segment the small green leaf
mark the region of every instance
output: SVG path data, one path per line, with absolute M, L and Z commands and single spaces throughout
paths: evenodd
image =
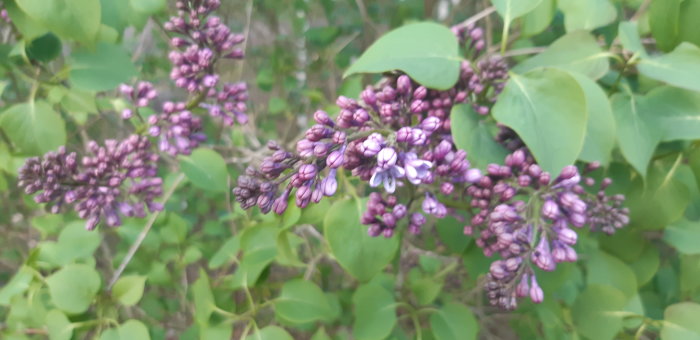
M 626 94 L 618 93 L 611 98 L 611 103 L 618 131 L 617 135 L 618 141 L 622 154 L 627 160 L 642 176 L 646 176 L 648 164 L 661 137 L 661 132 L 653 122 L 653 118 L 648 110 L 644 110 L 644 103 L 643 98 Z
M 272 326 L 267 326 L 254 333 L 247 336 L 245 340 L 294 340 L 291 335 L 283 329 L 277 326 L 270 325 Z
M 192 152 L 191 156 L 180 156 L 180 167 L 189 180 L 196 186 L 202 189 L 213 192 L 223 192 L 227 190 L 227 179 L 228 175 L 225 162 L 221 155 L 214 150 L 202 148 L 198 148 Z
M 542 168 L 556 177 L 564 166 L 573 164 L 582 150 L 586 129 L 587 115 L 586 99 L 583 91 L 574 77 L 564 71 L 552 68 L 532 70 L 524 75 L 511 74 L 511 77 L 493 109 L 493 116 L 501 123 L 515 130 L 528 147 Z
M 195 309 L 194 316 L 196 322 L 201 325 L 207 325 L 210 317 L 216 306 L 214 298 L 210 286 L 208 275 L 203 269 L 200 269 L 198 278 L 191 287 Z
M 131 319 L 119 326 L 118 330 L 119 338 L 122 340 L 133 339 L 146 340 L 150 340 L 150 335 L 146 326 L 140 321 L 133 319 Z
M 214 326 L 206 326 L 198 325 L 199 329 L 200 339 L 215 340 L 229 340 L 232 338 L 233 328 L 231 324 L 227 322 L 222 322 L 221 324 Z
M 664 241 L 676 248 L 681 253 L 690 255 L 695 254 L 700 254 L 700 223 L 696 222 L 693 222 L 683 219 L 672 224 L 665 228 L 663 237 Z
M 467 151 L 467 157 L 472 164 L 476 167 L 483 168 L 490 163 L 501 163 L 508 153 L 508 151 L 496 142 L 486 123 L 473 109 L 469 104 L 460 104 L 453 107 L 450 115 L 451 125 L 451 130 L 454 142 L 457 148 Z
M 624 21 L 619 23 L 618 30 L 618 36 L 624 48 L 634 53 L 639 53 L 643 56 L 646 56 L 646 52 L 640 38 L 639 33 L 637 22 Z
M 99 1 L 91 0 L 15 0 L 20 8 L 31 17 L 58 35 L 67 39 L 72 39 L 85 44 L 89 44 L 93 43 L 99 30 L 101 10 Z
M 58 310 L 54 309 L 47 313 L 45 322 L 46 324 L 49 337 L 50 340 L 71 340 L 73 333 L 73 327 L 65 314 Z
M 359 223 L 360 212 L 365 202 L 348 199 L 335 202 L 329 210 L 324 222 L 324 234 L 329 244 L 331 252 L 341 266 L 353 276 L 361 281 L 368 281 L 385 268 L 393 258 L 399 246 L 398 238 L 370 237 L 365 227 Z
M 450 252 L 457 254 L 461 254 L 467 247 L 472 239 L 464 234 L 464 227 L 465 223 L 460 221 L 451 215 L 444 218 L 437 220 L 435 228 L 441 241 L 447 248 Z
M 679 27 L 680 7 L 682 0 L 665 0 L 661 1 L 657 0 L 651 2 L 649 10 L 649 21 L 651 32 L 656 41 L 658 48 L 666 52 L 673 50 L 679 43 Z
M 595 284 L 606 285 L 616 288 L 625 295 L 627 301 L 635 295 L 637 291 L 637 284 L 634 273 L 629 266 L 617 258 L 602 251 L 598 251 L 590 255 L 587 264 L 588 273 L 587 277 L 587 281 L 589 285 Z
M 240 249 L 240 238 L 239 234 L 238 234 L 225 241 L 219 249 L 210 259 L 208 265 L 210 269 L 215 269 L 220 267 L 225 264 L 229 263 L 235 259 Z
M 585 31 L 575 31 L 567 34 L 553 42 L 545 51 L 531 58 L 526 60 L 515 67 L 514 71 L 518 73 L 523 73 L 537 68 L 550 66 L 581 73 L 593 79 L 598 79 L 607 73 L 609 69 L 609 53 L 603 51 L 591 34 Z
M 543 0 L 533 10 L 522 17 L 521 32 L 522 36 L 527 37 L 536 35 L 544 31 L 549 26 L 553 19 L 556 12 L 556 4 L 555 0 Z
M 126 306 L 132 306 L 138 303 L 143 295 L 146 281 L 146 276 L 130 275 L 132 276 L 125 276 L 116 281 L 112 289 L 112 297 L 123 305 Z
M 646 96 L 645 107 L 656 122 L 655 127 L 661 131 L 661 141 L 684 140 L 691 140 L 700 139 L 700 93 L 697 92 L 669 86 L 662 86 L 654 89 Z
M 131 77 L 135 76 L 137 72 L 127 52 L 120 46 L 103 42 L 98 44 L 94 50 L 78 50 L 72 54 L 72 61 L 70 64 L 70 72 L 69 79 L 73 86 L 80 89 L 88 91 L 101 91 L 112 90 L 122 83 L 128 82 Z
M 70 113 L 97 113 L 98 111 L 95 98 L 96 98 L 96 93 L 89 91 L 85 91 L 77 89 L 72 89 L 67 91 L 61 99 L 61 105 L 64 109 Z
M 608 0 L 559 0 L 558 4 L 564 15 L 564 21 L 567 32 L 571 32 L 577 30 L 590 30 L 607 25 L 615 21 L 617 14 L 615 6 Z
M 166 8 L 166 0 L 129 0 L 132 9 L 136 11 L 144 14 L 151 15 L 158 13 Z
M 623 321 L 621 316 L 614 314 L 614 312 L 622 311 L 626 304 L 627 299 L 622 292 L 612 287 L 593 284 L 587 287 L 577 298 L 572 308 L 572 317 L 578 333 L 590 339 L 603 340 L 612 340 L 623 327 Z
M 627 195 L 626 205 L 630 210 L 630 227 L 644 229 L 662 229 L 681 218 L 689 203 L 691 198 L 691 193 L 684 183 L 677 178 L 678 174 L 669 174 L 669 169 L 661 165 L 656 163 L 651 167 L 645 183 L 640 179 L 636 180 L 633 188 Z
M 575 78 L 585 95 L 588 117 L 584 145 L 578 158 L 585 161 L 590 162 L 598 161 L 603 164 L 608 164 L 611 153 L 616 143 L 616 126 L 610 102 L 604 91 L 596 82 L 585 76 L 579 73 L 572 72 L 571 75 Z
M 287 320 L 297 323 L 306 323 L 325 319 L 332 311 L 327 299 L 322 290 L 312 282 L 300 279 L 296 279 L 288 282 L 283 285 L 280 295 L 275 301 L 275 312 Z
M 100 275 L 93 267 L 83 264 L 69 264 L 50 276 L 46 280 L 52 301 L 55 306 L 69 314 L 79 314 L 85 312 L 91 304 L 100 287 L 101 283 Z
M 664 320 L 661 332 L 661 339 L 668 340 L 696 340 L 700 339 L 700 323 L 697 322 L 700 318 L 700 304 L 693 302 L 681 302 L 667 307 L 664 313 Z
M 13 297 L 24 293 L 29 287 L 34 275 L 32 269 L 23 265 L 14 275 L 11 279 L 0 288 L 0 305 L 5 306 L 9 306 Z
M 274 260 L 278 253 L 277 244 L 279 229 L 273 226 L 266 226 L 261 224 L 245 229 L 241 237 L 241 247 L 243 250 L 243 256 L 235 273 L 230 288 L 235 289 L 246 286 L 252 286 L 257 280 L 265 268 Z
M 491 0 L 492 3 L 505 22 L 508 23 L 515 19 L 524 15 L 534 10 L 543 0 Z
M 464 305 L 457 303 L 448 303 L 430 316 L 430 325 L 436 340 L 475 340 L 479 330 L 479 326 L 472 312 Z
M 17 6 L 16 0 L 4 0 L 4 7 L 7 11 L 9 16 L 12 21 L 12 25 L 15 26 L 26 40 L 31 40 L 47 33 L 48 29 L 40 23 L 29 16 Z
M 26 48 L 26 53 L 29 58 L 41 62 L 48 62 L 56 58 L 60 55 L 62 47 L 61 40 L 52 33 L 48 33 L 31 41 Z
M 418 268 L 414 268 L 409 271 L 408 280 L 408 285 L 415 297 L 419 305 L 428 305 L 434 301 L 440 293 L 443 287 L 443 277 L 434 277 L 431 275 L 424 275 Z
M 324 327 L 320 327 L 314 334 L 311 338 L 311 340 L 332 340 L 332 339 L 327 333 Z
M 395 70 L 400 70 L 406 73 L 415 81 L 429 88 L 444 90 L 453 86 L 459 78 L 460 59 L 457 39 L 448 27 L 430 22 L 421 22 L 400 27 L 386 34 L 373 43 L 344 74 L 344 78 L 357 73 L 378 73 Z
M 642 58 L 637 66 L 640 73 L 650 78 L 664 82 L 674 86 L 696 91 L 700 91 L 700 61 L 700 48 L 690 43 L 682 43 L 671 52 L 661 56 L 649 58 Z
M 0 116 L 0 126 L 10 139 L 21 151 L 30 155 L 41 155 L 49 151 L 54 151 L 66 143 L 66 135 L 65 124 L 60 115 L 55 112 L 49 104 L 44 101 L 35 101 L 37 102 L 22 103 L 14 105 L 7 109 Z
M 353 334 L 356 339 L 363 340 L 385 339 L 391 332 L 397 322 L 396 311 L 396 305 L 393 294 L 380 285 L 375 283 L 370 283 L 359 287 L 356 291 L 353 297 L 354 311 L 355 319 L 353 323 Z

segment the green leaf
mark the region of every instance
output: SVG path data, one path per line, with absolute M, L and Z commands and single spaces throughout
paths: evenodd
M 641 287 L 650 282 L 657 272 L 659 268 L 660 262 L 659 251 L 657 247 L 653 245 L 648 245 L 637 259 L 633 262 L 629 264 L 631 269 L 635 272 L 638 287 Z
M 353 323 L 353 334 L 356 339 L 362 340 L 385 339 L 391 332 L 397 322 L 396 311 L 396 304 L 392 293 L 387 290 L 380 285 L 375 283 L 370 283 L 359 287 L 353 296 L 354 312 L 355 319 Z
M 227 190 L 227 179 L 228 175 L 225 162 L 221 155 L 214 150 L 203 148 L 198 148 L 192 152 L 191 156 L 180 156 L 180 166 L 183 172 L 192 183 L 194 185 L 202 189 L 213 192 L 223 192 Z
M 112 90 L 122 83 L 127 82 L 138 73 L 128 54 L 121 46 L 105 43 L 99 43 L 94 50 L 80 50 L 73 53 L 69 78 L 70 82 L 77 88 L 88 91 L 103 91 Z
M 679 27 L 680 7 L 682 0 L 657 0 L 651 2 L 649 10 L 649 21 L 651 32 L 656 41 L 657 45 L 661 50 L 666 52 L 670 51 L 678 45 L 679 41 Z
M 118 330 L 119 338 L 122 340 L 129 340 L 133 339 L 146 340 L 150 340 L 150 335 L 146 326 L 140 321 L 133 319 L 131 319 L 119 326 Z
M 34 275 L 32 269 L 26 266 L 21 266 L 11 279 L 0 288 L 0 305 L 5 306 L 9 306 L 12 299 L 16 296 L 24 293 L 29 287 Z
M 457 148 L 467 151 L 467 157 L 474 166 L 482 168 L 491 163 L 501 163 L 508 153 L 508 151 L 496 142 L 486 123 L 473 109 L 470 104 L 460 104 L 453 107 L 450 115 L 451 123 L 451 130 L 454 142 Z
M 637 284 L 634 273 L 630 267 L 617 258 L 602 251 L 598 251 L 590 255 L 587 264 L 588 274 L 587 279 L 588 285 L 597 284 L 610 286 L 616 288 L 625 295 L 627 301 L 635 295 L 637 291 Z
M 700 48 L 692 44 L 683 42 L 671 52 L 667 54 L 651 58 L 642 58 L 637 66 L 640 73 L 650 78 L 664 82 L 674 86 L 696 91 L 700 91 L 700 83 L 698 80 L 700 77 Z
M 452 216 L 448 216 L 437 220 L 435 228 L 441 241 L 452 253 L 461 254 L 467 247 L 472 239 L 464 234 L 464 227 L 465 223 L 458 220 Z
M 233 328 L 231 324 L 227 322 L 222 322 L 221 324 L 214 326 L 206 326 L 198 325 L 199 329 L 200 339 L 215 340 L 229 340 L 232 338 Z
M 287 320 L 297 323 L 306 323 L 325 319 L 332 311 L 327 299 L 322 290 L 312 282 L 301 279 L 297 279 L 288 282 L 283 285 L 280 295 L 275 301 L 275 312 Z
M 234 260 L 240 250 L 240 236 L 241 235 L 237 234 L 226 241 L 219 249 L 210 259 L 208 265 L 210 269 L 215 269 L 220 267 Z
M 541 167 L 556 177 L 564 166 L 574 163 L 582 148 L 585 135 L 587 116 L 586 99 L 583 91 L 574 77 L 564 71 L 551 68 L 544 68 L 531 71 L 523 75 L 512 74 L 493 110 L 493 116 L 501 123 L 515 130 L 528 147 Z
M 117 280 L 112 289 L 112 297 L 123 305 L 126 306 L 132 306 L 138 303 L 143 296 L 146 280 L 145 276 L 132 275 L 122 277 Z
M 59 310 L 53 309 L 47 313 L 45 321 L 49 337 L 50 340 L 71 340 L 73 333 L 73 327 L 70 322 L 66 315 Z
M 210 317 L 216 306 L 214 298 L 210 286 L 208 275 L 203 269 L 200 269 L 198 278 L 191 287 L 195 309 L 194 316 L 196 322 L 201 325 L 207 325 Z
M 644 229 L 662 229 L 681 218 L 690 201 L 691 195 L 689 190 L 684 183 L 677 178 L 678 174 L 671 174 L 668 169 L 661 164 L 656 163 L 650 169 L 646 182 L 644 184 L 640 178 L 634 182 L 635 186 L 627 195 L 626 205 L 630 210 L 630 227 Z
M 424 275 L 418 268 L 414 268 L 409 271 L 408 280 L 408 285 L 415 297 L 419 305 L 427 305 L 433 302 L 441 292 L 444 282 L 443 277 L 434 277 L 428 274 Z
M 64 109 L 70 113 L 97 113 L 98 111 L 95 98 L 96 98 L 96 93 L 77 89 L 72 89 L 67 91 L 61 99 L 61 105 Z
M 100 336 L 99 340 L 120 340 L 119 334 L 117 328 L 113 328 L 105 330 L 100 334 Z
M 324 234 L 331 248 L 331 252 L 341 266 L 353 276 L 361 281 L 368 281 L 384 269 L 393 258 L 399 246 L 399 238 L 372 237 L 368 235 L 366 228 L 358 222 L 364 202 L 351 199 L 336 201 L 329 210 L 324 222 Z
M 63 38 L 75 40 L 84 44 L 90 44 L 94 42 L 100 25 L 101 10 L 99 1 L 91 0 L 16 0 L 20 8 L 31 17 L 36 20 L 55 33 Z
M 567 32 L 578 30 L 590 30 L 613 23 L 617 16 L 617 12 L 613 4 L 608 0 L 559 0 L 558 4 L 564 15 L 564 21 Z
M 65 124 L 60 115 L 55 112 L 49 104 L 44 101 L 35 101 L 37 102 L 22 103 L 14 105 L 4 111 L 0 118 L 0 126 L 12 142 L 23 152 L 29 155 L 41 155 L 49 151 L 58 149 L 58 147 L 66 144 L 66 135 Z
M 609 69 L 608 53 L 603 51 L 594 38 L 590 33 L 583 31 L 575 31 L 567 34 L 553 42 L 545 51 L 521 63 L 514 68 L 515 73 L 523 73 L 541 67 L 556 67 L 575 72 L 581 73 L 593 79 L 598 79 L 607 73 Z
M 102 239 L 100 234 L 85 229 L 83 221 L 75 221 L 65 226 L 60 233 L 57 242 L 57 256 L 51 261 L 59 265 L 64 265 L 72 262 L 77 259 L 82 259 L 91 257 L 94 252 L 99 246 Z
M 430 316 L 430 323 L 431 329 L 436 340 L 472 340 L 477 338 L 479 327 L 477 322 L 472 312 L 464 305 L 457 303 L 448 303 Z
M 492 3 L 505 22 L 508 23 L 515 19 L 524 15 L 534 10 L 543 0 L 491 0 Z
M 610 102 L 602 88 L 596 82 L 585 76 L 579 73 L 572 72 L 571 75 L 575 78 L 579 85 L 584 91 L 588 115 L 586 131 L 583 148 L 578 158 L 587 162 L 599 161 L 603 164 L 608 164 L 612 150 L 615 146 L 616 140 L 616 126 Z
M 92 267 L 84 264 L 69 264 L 64 267 L 47 278 L 46 282 L 48 286 L 51 300 L 56 307 L 69 314 L 79 314 L 84 312 L 89 308 L 99 289 L 101 284 L 100 274 Z
M 4 0 L 4 7 L 7 11 L 12 23 L 20 32 L 25 40 L 31 40 L 47 33 L 48 29 L 37 21 L 30 17 L 18 7 L 15 0 Z
M 245 229 L 241 237 L 241 247 L 243 250 L 243 256 L 234 275 L 233 281 L 231 288 L 235 289 L 246 286 L 252 286 L 257 280 L 265 268 L 274 260 L 278 253 L 277 246 L 277 240 L 279 232 L 278 228 L 274 226 L 258 225 Z
M 578 333 L 590 339 L 603 340 L 607 340 L 615 338 L 616 334 L 622 329 L 623 323 L 622 317 L 613 313 L 623 310 L 626 304 L 627 299 L 622 292 L 612 287 L 599 285 L 589 285 L 577 298 L 572 308 L 572 317 Z
M 646 176 L 648 164 L 661 138 L 661 133 L 657 127 L 653 123 L 653 119 L 648 110 L 644 110 L 644 98 L 618 93 L 611 98 L 611 103 L 617 127 L 617 137 L 620 148 L 623 155 L 627 160 L 642 176 Z
M 48 33 L 31 41 L 26 48 L 26 53 L 29 58 L 41 62 L 48 62 L 56 58 L 60 55 L 62 47 L 60 39 L 52 33 Z
M 639 53 L 643 56 L 646 56 L 646 52 L 640 38 L 639 33 L 637 22 L 624 21 L 619 23 L 618 30 L 618 36 L 624 48 L 634 53 Z
M 700 93 L 669 86 L 664 86 L 653 89 L 646 97 L 645 108 L 656 121 L 655 128 L 661 131 L 661 141 L 684 140 L 691 140 L 700 139 Z
M 311 338 L 311 340 L 332 340 L 332 339 L 327 333 L 324 327 L 320 327 L 314 334 Z
M 245 340 L 294 340 L 291 335 L 283 329 L 277 326 L 272 325 L 261 329 L 254 333 L 247 336 Z
M 556 11 L 556 4 L 555 0 L 542 0 L 536 8 L 522 17 L 522 21 L 520 29 L 522 36 L 527 37 L 536 35 L 544 31 L 551 23 Z
M 698 288 L 700 288 L 700 255 L 680 255 L 679 278 L 680 291 L 691 296 L 698 293 Z
M 136 11 L 141 13 L 150 15 L 158 13 L 166 8 L 166 0 L 129 0 L 130 5 L 132 9 Z
M 343 75 L 345 77 L 358 73 L 378 73 L 395 70 L 400 70 L 406 73 L 415 81 L 429 88 L 444 90 L 453 86 L 458 80 L 460 69 L 460 59 L 457 39 L 450 29 L 442 25 L 429 22 L 423 22 L 403 26 L 391 31 L 375 41 Z
M 700 254 L 700 222 L 693 222 L 683 219 L 672 224 L 665 228 L 663 238 L 665 242 L 666 242 L 675 248 L 681 253 L 690 255 L 695 254 Z
M 696 45 L 700 46 L 700 30 L 697 29 L 697 18 L 700 13 L 700 0 L 684 0 L 681 2 L 679 24 L 679 40 L 690 42 Z
M 700 318 L 700 304 L 693 302 L 681 302 L 667 307 L 664 313 L 664 320 L 660 335 L 662 340 L 696 340 L 700 339 L 700 323 L 697 322 Z

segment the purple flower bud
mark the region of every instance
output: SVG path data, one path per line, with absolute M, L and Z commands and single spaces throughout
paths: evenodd
M 383 138 L 378 134 L 371 134 L 366 140 L 362 142 L 361 147 L 362 152 L 365 157 L 371 157 L 377 155 L 382 148 Z
M 313 179 L 317 173 L 317 169 L 315 165 L 313 164 L 304 164 L 299 167 L 298 175 L 300 179 L 304 181 Z
M 314 113 L 314 118 L 317 123 L 329 126 L 333 126 L 334 124 L 333 122 L 325 111 L 319 110 Z
M 415 225 L 420 226 L 424 225 L 426 222 L 426 218 L 420 213 L 412 213 L 410 219 L 410 223 Z
M 544 298 L 544 294 L 542 289 L 541 288 L 538 284 L 534 275 L 532 275 L 531 278 L 531 285 L 529 293 L 530 297 L 533 302 L 538 304 L 542 302 Z
M 336 150 L 331 152 L 326 160 L 326 162 L 327 166 L 333 169 L 340 167 L 343 163 L 344 158 L 342 149 L 340 150 Z
M 425 131 L 431 133 L 437 131 L 442 125 L 442 121 L 437 117 L 428 117 L 421 122 L 420 127 Z
M 406 206 L 402 204 L 398 204 L 394 206 L 392 213 L 396 219 L 400 219 L 406 216 L 407 210 Z
M 392 148 L 384 148 L 377 154 L 377 162 L 379 167 L 383 169 L 387 169 L 395 165 L 398 158 L 396 151 Z
M 464 176 L 464 180 L 467 182 L 472 183 L 476 183 L 480 181 L 483 176 L 480 170 L 476 168 L 468 169 Z
M 402 94 L 406 94 L 410 93 L 412 85 L 411 82 L 410 78 L 406 75 L 402 75 L 398 77 L 397 82 L 397 91 Z
M 529 275 L 527 274 L 523 274 L 521 279 L 517 286 L 516 287 L 516 296 L 521 297 L 525 297 L 529 295 L 529 290 L 530 290 L 528 281 L 529 279 Z
M 543 217 L 553 220 L 557 218 L 560 214 L 559 207 L 553 200 L 546 200 L 543 204 L 541 210 Z
M 452 143 L 446 140 L 443 140 L 435 147 L 434 152 L 434 156 L 436 160 L 440 160 L 444 159 L 447 154 L 452 150 Z
M 411 137 L 412 133 L 411 132 L 412 128 L 408 127 L 401 127 L 396 133 L 396 141 L 402 143 L 407 143 Z
M 573 230 L 569 228 L 565 227 L 561 228 L 562 229 L 557 230 L 557 234 L 558 240 L 559 240 L 565 244 L 569 245 L 573 245 L 576 244 L 577 240 L 577 233 Z
M 322 180 L 320 186 L 322 191 L 325 196 L 330 196 L 334 195 L 337 189 L 336 171 L 335 169 L 331 169 L 328 176 Z

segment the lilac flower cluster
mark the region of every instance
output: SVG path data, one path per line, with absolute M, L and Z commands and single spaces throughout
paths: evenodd
M 481 247 L 486 257 L 497 253 L 502 258 L 491 264 L 486 286 L 491 303 L 506 309 L 514 309 L 517 305 L 517 298 L 529 296 L 533 302 L 540 303 L 543 298 L 543 293 L 537 282 L 532 265 L 546 271 L 554 271 L 557 263 L 577 261 L 577 254 L 573 247 L 577 241 L 577 234 L 571 227 L 580 228 L 587 224 L 593 229 L 600 228 L 608 233 L 629 223 L 628 209 L 621 207 L 622 195 L 607 197 L 604 191 L 611 181 L 608 177 L 602 181 L 597 196 L 585 191 L 584 186 L 594 186 L 596 181 L 589 177 L 583 178 L 576 167 L 567 165 L 555 179 L 539 167 L 525 149 L 519 149 L 506 157 L 505 165 L 489 164 L 487 172 L 466 189 L 466 194 L 471 197 L 470 206 L 479 211 L 472 217 L 470 225 L 465 226 L 465 234 L 476 234 L 476 245 Z M 595 170 L 599 165 L 591 162 L 585 171 Z
M 165 102 L 162 109 L 162 113 L 153 115 L 148 118 L 148 123 L 150 126 L 148 132 L 152 136 L 158 138 L 158 146 L 159 150 L 173 156 L 180 154 L 187 155 L 201 143 L 206 140 L 206 136 L 202 131 L 202 125 L 201 118 L 195 115 L 187 109 L 186 104 L 181 102 L 176 103 L 170 102 Z
M 150 101 L 156 98 L 158 94 L 151 82 L 141 81 L 135 87 L 124 84 L 120 85 L 119 90 L 122 95 L 131 102 L 132 105 L 138 108 L 143 107 L 147 107 L 150 103 Z M 130 119 L 133 115 L 133 111 L 129 108 L 124 108 L 121 113 L 123 119 Z
M 64 205 L 72 205 L 80 218 L 87 219 L 86 228 L 92 231 L 102 219 L 109 226 L 117 226 L 122 224 L 121 217 L 145 217 L 147 209 L 151 211 L 162 210 L 162 205 L 154 201 L 162 192 L 162 180 L 156 176 L 156 163 L 159 157 L 151 151 L 151 145 L 146 137 L 133 135 L 123 141 L 107 140 L 103 147 L 93 141 L 88 144 L 88 154 L 81 158 L 79 163 L 77 153 L 68 153 L 63 147 L 57 152 L 49 152 L 41 158 L 29 158 L 19 171 L 19 185 L 28 194 L 40 193 L 33 197 L 37 203 L 51 203 L 50 212 L 59 213 Z
M 237 46 L 244 41 L 244 35 L 231 32 L 218 16 L 209 15 L 220 6 L 220 0 L 195 0 L 193 1 L 177 1 L 178 15 L 171 18 L 164 25 L 165 29 L 179 35 L 172 38 L 170 42 L 174 50 L 170 52 L 169 58 L 173 65 L 170 75 L 176 86 L 185 89 L 191 93 L 197 93 L 209 99 L 213 102 L 200 105 L 207 109 L 212 117 L 220 118 L 226 126 L 230 126 L 237 120 L 241 125 L 247 122 L 246 112 L 247 108 L 246 102 L 248 98 L 246 83 L 225 83 L 219 89 L 219 79 L 214 66 L 219 59 L 242 59 L 245 52 Z

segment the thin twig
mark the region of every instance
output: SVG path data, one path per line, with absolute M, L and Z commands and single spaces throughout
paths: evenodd
M 639 20 L 639 19 L 649 7 L 651 3 L 651 0 L 645 0 L 640 6 L 633 16 L 631 17 L 630 21 L 635 21 Z
M 146 237 L 160 213 L 160 210 L 151 215 L 144 228 L 141 232 L 132 246 L 131 246 L 126 255 L 115 272 L 106 289 L 110 290 L 119 278 L 127 266 Z M 180 174 L 175 180 L 168 191 L 163 197 L 163 203 L 167 202 L 178 186 L 184 179 L 184 174 Z
M 250 31 L 251 24 L 252 20 L 251 21 L 253 10 L 253 1 L 249 0 L 246 6 L 246 22 L 243 34 L 245 38 L 242 44 L 241 49 L 244 55 L 246 53 Z M 245 58 L 238 64 L 237 75 L 237 79 L 241 79 L 245 63 Z
M 465 27 L 473 24 L 493 13 L 496 11 L 495 6 L 491 6 L 487 8 L 469 18 L 455 26 L 465 26 Z

